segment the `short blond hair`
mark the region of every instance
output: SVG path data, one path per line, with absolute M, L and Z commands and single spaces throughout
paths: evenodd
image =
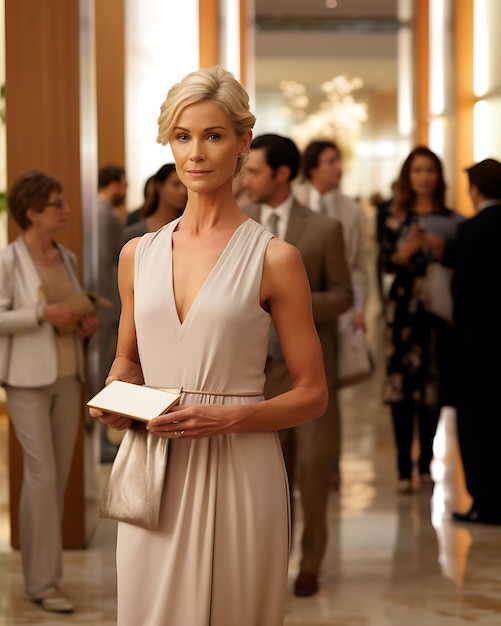
M 213 101 L 222 107 L 230 120 L 237 136 L 241 137 L 245 132 L 253 129 L 256 119 L 249 108 L 249 97 L 245 89 L 234 77 L 232 73 L 219 66 L 208 67 L 190 73 L 179 82 L 173 85 L 168 92 L 167 97 L 161 107 L 161 111 L 158 120 L 158 131 L 157 142 L 165 145 L 169 143 L 170 136 L 180 114 L 187 106 L 204 101 Z M 248 153 L 238 158 L 234 175 L 238 174 L 248 157 Z

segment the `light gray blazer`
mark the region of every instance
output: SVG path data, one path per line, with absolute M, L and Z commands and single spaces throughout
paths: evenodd
M 332 190 L 323 197 L 326 204 L 326 214 L 342 224 L 346 258 L 350 272 L 354 295 L 354 308 L 363 312 L 367 301 L 369 289 L 368 259 L 366 242 L 367 238 L 367 227 L 365 217 L 361 206 L 353 199 L 343 194 L 338 190 Z M 293 191 L 299 202 L 309 207 L 312 187 L 310 183 L 294 185 Z M 352 313 L 349 313 L 351 322 Z
M 49 385 L 56 380 L 58 368 L 55 334 L 53 327 L 45 321 L 39 322 L 37 316 L 38 305 L 45 302 L 40 277 L 21 234 L 17 239 L 0 252 L 0 382 L 19 387 L 37 387 Z M 76 256 L 72 252 L 56 243 L 76 289 L 81 289 L 76 274 Z M 79 376 L 83 380 L 85 371 L 84 364 L 83 341 L 75 335 Z

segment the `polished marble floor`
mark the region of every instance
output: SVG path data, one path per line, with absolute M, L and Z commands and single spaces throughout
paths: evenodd
M 289 590 L 285 625 L 294 626 L 501 626 L 501 527 L 457 525 L 449 520 L 452 508 L 465 508 L 469 505 L 458 455 L 453 410 L 443 410 L 435 442 L 434 485 L 417 485 L 412 495 L 398 495 L 395 488 L 396 478 L 393 441 L 388 412 L 381 404 L 381 363 L 370 381 L 342 392 L 343 434 L 342 483 L 339 492 L 332 492 L 329 509 L 330 542 L 321 577 L 321 590 L 313 598 L 295 598 Z M 24 598 L 19 553 L 9 549 L 7 510 L 8 501 L 6 467 L 6 420 L 0 417 L 0 625 L 90 625 L 111 626 L 116 623 L 114 556 L 115 524 L 101 519 L 86 550 L 64 552 L 65 588 L 75 601 L 77 611 L 71 616 L 47 614 Z M 376 355 L 381 353 L 382 324 L 375 313 L 371 325 L 371 338 Z M 290 590 L 297 570 L 298 554 L 296 541 L 290 565 Z M 104 482 L 109 466 L 100 467 L 99 483 Z M 299 520 L 296 533 L 302 528 Z

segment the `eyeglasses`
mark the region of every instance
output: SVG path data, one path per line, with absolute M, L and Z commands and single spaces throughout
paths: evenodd
M 66 205 L 65 201 L 61 198 L 57 198 L 56 200 L 49 202 L 46 203 L 45 206 L 53 206 L 59 209 L 63 209 Z

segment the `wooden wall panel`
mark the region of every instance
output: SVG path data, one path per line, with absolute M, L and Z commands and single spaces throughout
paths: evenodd
M 200 68 L 209 67 L 219 64 L 219 11 L 218 0 L 199 0 L 199 62 Z
M 64 196 L 71 209 L 70 225 L 59 240 L 82 258 L 81 179 L 79 37 L 80 33 L 79 0 L 5 0 L 6 58 L 7 173 L 8 185 L 19 173 L 32 168 L 40 168 L 59 178 L 64 186 Z M 83 424 L 78 439 L 65 504 L 65 518 L 63 526 L 63 540 L 66 548 L 83 548 L 86 542 L 84 500 L 83 455 Z M 9 466 L 12 545 L 18 548 L 18 503 L 22 472 L 22 456 L 12 428 L 9 428 Z M 18 231 L 11 219 L 9 223 L 9 240 L 15 237 Z M 94 26 L 86 22 L 85 27 L 90 28 Z
M 98 147 L 98 157 L 99 167 L 112 164 L 124 166 L 125 162 L 125 98 L 124 94 L 125 68 L 125 17 L 124 0 L 95 0 L 95 28 L 97 101 Z
M 246 87 L 247 75 L 247 5 L 247 0 L 240 0 L 240 82 Z
M 466 215 L 472 215 L 474 211 L 468 191 L 468 183 L 464 168 L 473 163 L 473 139 L 474 135 L 473 112 L 475 101 L 473 90 L 473 45 L 474 41 L 473 26 L 473 0 L 454 0 L 454 50 L 456 129 L 456 185 L 455 194 L 457 210 Z
M 415 144 L 425 145 L 429 145 L 429 0 L 420 0 L 414 3 L 415 8 L 414 25 L 415 55 L 415 109 L 416 113 L 415 134 Z
M 17 175 L 27 169 L 34 168 L 44 169 L 61 180 L 64 186 L 64 195 L 72 209 L 71 223 L 67 232 L 62 236 L 61 241 L 73 249 L 77 254 L 81 255 L 80 192 L 79 113 L 79 57 L 78 42 L 79 17 L 77 0 L 27 0 L 20 2 L 13 0 L 5 0 L 6 58 L 7 169 L 8 184 Z M 10 239 L 18 231 L 11 221 L 8 229 Z

